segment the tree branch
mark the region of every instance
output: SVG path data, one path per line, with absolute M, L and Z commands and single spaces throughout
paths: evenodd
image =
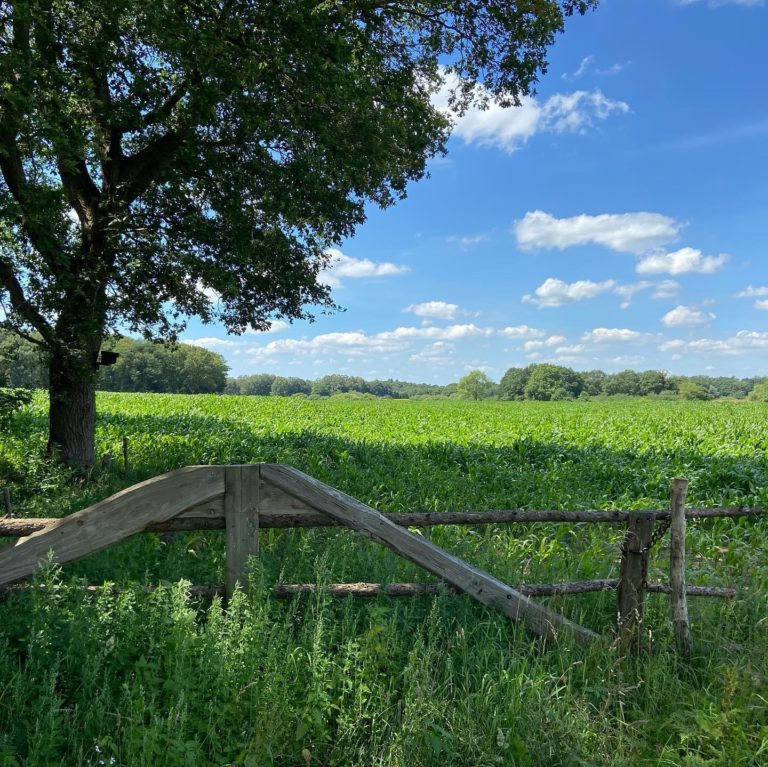
M 15 275 L 12 265 L 4 259 L 0 259 L 0 285 L 8 292 L 13 309 L 20 317 L 34 327 L 51 347 L 56 346 L 57 339 L 53 328 L 44 317 L 31 303 L 26 297 L 22 286 Z
M 124 159 L 121 177 L 122 186 L 121 195 L 125 202 L 130 203 L 148 187 L 172 161 L 175 151 L 183 144 L 185 136 L 180 131 L 170 130 L 133 155 Z

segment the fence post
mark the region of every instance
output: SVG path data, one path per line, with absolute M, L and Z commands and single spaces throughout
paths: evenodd
M 258 517 L 260 501 L 260 465 L 235 465 L 225 467 L 225 499 L 224 504 L 226 535 L 225 598 L 230 599 L 239 583 L 242 588 L 247 588 L 247 565 L 248 557 L 258 555 Z
M 5 516 L 9 518 L 13 516 L 12 511 L 12 506 L 11 501 L 10 490 L 7 486 L 2 488 L 3 504 L 4 508 Z
M 689 625 L 685 577 L 685 541 L 686 529 L 685 502 L 687 493 L 688 479 L 676 478 L 673 482 L 670 506 L 671 521 L 670 526 L 670 578 L 672 618 L 675 640 L 678 649 L 685 657 L 689 657 L 692 651 L 692 638 Z
M 629 512 L 627 532 L 622 549 L 619 583 L 617 591 L 617 606 L 619 637 L 620 646 L 624 649 L 632 649 L 639 651 L 641 644 L 641 631 L 643 620 L 649 547 L 656 514 L 646 512 Z

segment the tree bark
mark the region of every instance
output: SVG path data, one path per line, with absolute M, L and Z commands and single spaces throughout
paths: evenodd
M 94 465 L 96 412 L 95 394 L 97 365 L 96 360 L 100 344 L 94 343 L 88 351 L 74 353 L 68 350 L 55 350 L 50 354 L 49 369 L 49 433 L 48 450 L 58 461 L 77 468 L 89 469 Z

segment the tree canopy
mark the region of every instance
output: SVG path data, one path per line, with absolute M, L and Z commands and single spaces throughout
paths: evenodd
M 495 393 L 496 386 L 484 372 L 479 370 L 473 370 L 468 373 L 458 381 L 456 394 L 459 398 L 475 400 L 475 401 L 488 398 Z
M 597 0 L 420 0 L 413 2 L 286 0 L 279 2 L 193 0 L 0 0 L 0 300 L 6 326 L 36 341 L 50 358 L 50 444 L 65 461 L 84 465 L 93 462 L 94 390 L 100 346 L 111 329 L 126 328 L 147 335 L 173 335 L 190 315 L 222 322 L 231 332 L 267 327 L 273 317 L 307 317 L 309 305 L 333 307 L 328 287 L 316 279 L 329 258 L 325 249 L 352 233 L 364 219 L 367 202 L 386 206 L 405 195 L 407 183 L 423 176 L 428 158 L 444 150 L 450 121 L 430 100 L 446 72 L 459 78 L 451 103 L 459 111 L 475 99 L 492 96 L 504 104 L 518 104 L 546 67 L 545 53 L 568 14 L 587 11 Z

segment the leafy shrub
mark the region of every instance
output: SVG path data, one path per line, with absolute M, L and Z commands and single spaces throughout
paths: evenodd
M 8 423 L 12 415 L 17 411 L 31 403 L 32 399 L 32 392 L 26 389 L 4 388 L 0 388 L 0 425 L 4 425 Z

